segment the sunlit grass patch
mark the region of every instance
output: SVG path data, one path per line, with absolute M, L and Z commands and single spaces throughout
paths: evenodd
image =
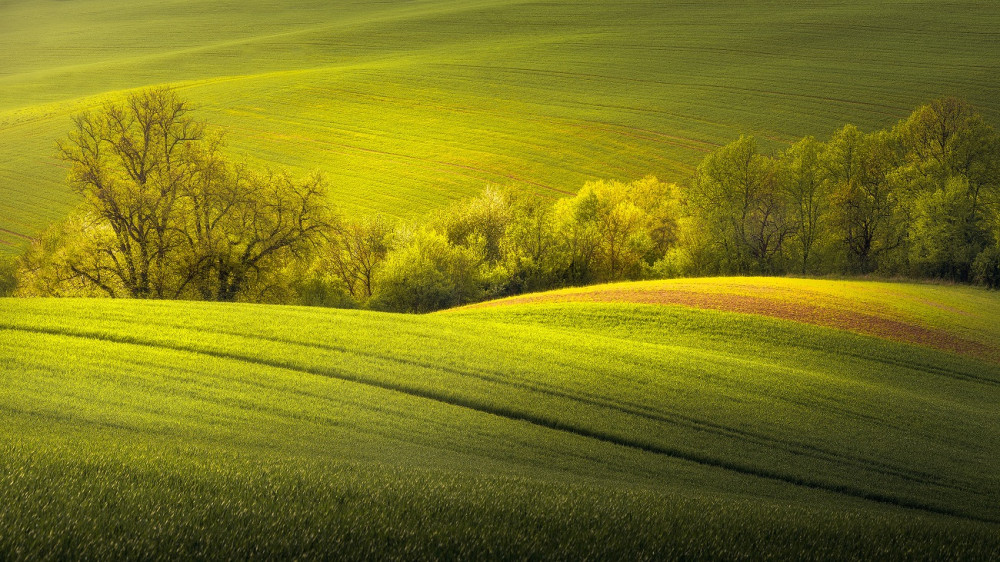
M 822 6 L 809 2 L 774 4 L 738 2 L 670 4 L 656 1 L 527 4 L 510 0 L 336 3 L 255 1 L 240 4 L 142 1 L 123 6 L 103 0 L 6 4 L 0 10 L 0 69 L 0 191 L 16 195 L 0 213 L 0 227 L 29 236 L 66 213 L 76 201 L 64 181 L 65 171 L 51 165 L 55 141 L 67 133 L 73 113 L 131 89 L 154 85 L 174 85 L 201 110 L 200 118 L 227 128 L 233 151 L 302 173 L 319 167 L 332 177 L 334 200 L 350 211 L 413 217 L 479 191 L 487 184 L 515 185 L 550 197 L 577 190 L 589 179 L 633 180 L 651 174 L 670 181 L 684 180 L 708 150 L 751 132 L 774 148 L 807 134 L 826 136 L 847 121 L 868 129 L 890 125 L 920 103 L 946 94 L 967 98 L 993 120 L 998 115 L 995 29 L 1000 22 L 1000 10 L 991 3 L 927 4 L 914 11 L 911 4 L 859 1 Z M 0 235 L 17 250 L 24 242 Z
M 804 323 L 723 311 L 629 303 L 555 302 L 502 306 L 420 316 L 256 305 L 171 302 L 9 299 L 0 301 L 0 487 L 0 552 L 16 557 L 104 556 L 400 556 L 442 553 L 512 557 L 560 555 L 641 558 L 724 556 L 755 551 L 781 557 L 986 557 L 996 554 L 1000 482 L 993 450 L 1000 448 L 995 406 L 1000 396 L 1000 369 L 976 359 Z M 962 288 L 901 286 L 901 292 L 946 303 L 961 301 Z M 758 280 L 728 280 L 743 290 Z
M 612 284 L 568 289 L 526 295 L 471 305 L 464 309 L 503 306 L 571 302 L 624 303 L 671 305 L 761 315 L 847 330 L 904 342 L 926 345 L 947 351 L 994 360 L 1000 359 L 1000 331 L 993 319 L 1000 315 L 1000 303 L 985 289 L 927 284 L 785 278 L 731 278 L 680 279 Z

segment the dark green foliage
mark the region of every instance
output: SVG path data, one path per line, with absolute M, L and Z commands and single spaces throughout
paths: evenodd
M 677 187 L 649 177 L 629 184 L 614 181 L 589 183 L 575 196 L 548 203 L 516 193 L 487 189 L 479 197 L 457 203 L 436 216 L 413 234 L 401 229 L 393 246 L 375 272 L 375 288 L 369 304 L 378 309 L 405 312 L 425 312 L 490 298 L 562 286 L 655 276 L 653 265 L 677 243 L 680 213 Z
M 794 225 L 794 233 L 789 245 L 789 257 L 796 264 L 801 264 L 801 268 L 798 272 L 802 274 L 809 273 L 817 260 L 816 252 L 820 247 L 824 239 L 828 237 L 826 219 L 830 203 L 827 184 L 819 163 L 825 146 L 811 137 L 807 137 L 790 147 L 786 153 L 787 174 L 785 189 L 787 194 L 790 218 Z
M 843 267 L 846 273 L 867 274 L 878 270 L 887 254 L 900 247 L 902 241 L 899 193 L 890 176 L 898 158 L 893 138 L 887 130 L 866 134 L 849 125 L 836 133 L 828 144 L 826 159 L 828 178 L 832 186 L 831 203 L 832 233 L 845 260 Z
M 996 289 L 1000 288 L 1000 247 L 992 246 L 983 250 L 976 258 L 972 266 L 973 274 L 975 281 L 986 286 L 991 289 Z
M 12 256 L 4 255 L 0 255 L 0 297 L 5 297 L 13 294 L 17 286 L 16 272 L 17 268 L 16 259 Z
M 743 137 L 708 156 L 700 167 L 687 206 L 694 219 L 690 255 L 709 256 L 707 261 L 680 273 L 819 273 L 905 275 L 971 282 L 973 260 L 983 248 L 999 241 L 990 231 L 1000 216 L 1000 138 L 975 110 L 960 100 L 946 97 L 921 107 L 895 127 L 866 134 L 850 124 L 842 128 L 825 143 L 806 138 L 775 157 L 760 154 L 753 138 Z
M 691 204 L 702 221 L 703 232 L 708 244 L 714 246 L 720 261 L 719 267 L 722 271 L 741 274 L 754 273 L 772 274 L 782 270 L 784 266 L 785 243 L 795 232 L 789 201 L 784 192 L 784 184 L 788 182 L 785 172 L 776 160 L 759 153 L 756 141 L 751 136 L 741 138 L 709 155 L 699 167 L 695 183 L 690 196 Z
M 86 112 L 74 118 L 75 127 L 60 145 L 61 157 L 70 165 L 69 182 L 83 201 L 77 213 L 29 248 L 21 281 L 21 293 L 31 295 L 101 294 L 108 297 L 273 301 L 295 280 L 282 277 L 292 263 L 306 263 L 329 226 L 323 179 L 317 174 L 296 182 L 283 173 L 253 172 L 224 158 L 220 140 L 206 137 L 204 123 L 191 118 L 188 105 L 169 89 L 153 89 L 131 94 L 123 103 L 108 103 L 99 112 Z
M 912 221 L 910 225 L 910 251 L 908 257 L 913 271 L 926 276 L 956 280 L 973 280 L 970 270 L 974 260 L 987 240 L 975 229 L 974 222 L 970 220 L 973 204 L 968 195 L 968 180 L 960 177 L 948 178 L 944 184 L 917 193 L 912 200 Z
M 449 207 L 431 222 L 436 230 L 445 234 L 452 245 L 480 248 L 483 261 L 489 264 L 496 264 L 503 259 L 503 245 L 508 227 L 515 219 L 513 206 L 509 196 L 493 188 L 487 188 L 480 196 Z
M 294 293 L 298 299 L 295 303 L 306 306 L 317 306 L 339 308 L 357 308 L 357 303 L 340 279 L 323 275 L 317 272 L 307 276 L 293 284 Z
M 356 300 L 369 299 L 373 294 L 376 278 L 392 244 L 393 226 L 382 217 L 377 215 L 358 219 L 342 216 L 333 221 L 328 246 L 319 259 L 321 269 L 329 271 L 332 276 L 338 278 L 351 297 Z
M 575 196 L 549 201 L 507 190 L 487 188 L 480 196 L 457 202 L 418 225 L 393 225 L 381 217 L 330 216 L 322 204 L 323 182 L 318 176 L 296 183 L 281 174 L 254 174 L 221 158 L 218 142 L 203 140 L 203 126 L 187 117 L 185 105 L 167 90 L 135 95 L 131 109 L 109 105 L 101 115 L 82 115 L 63 155 L 74 164 L 71 180 L 89 201 L 79 214 L 42 236 L 22 262 L 21 294 L 122 296 L 367 306 L 397 312 L 427 312 L 482 300 L 559 287 L 645 278 L 722 274 L 809 274 L 896 275 L 987 283 L 988 253 L 973 272 L 975 258 L 1000 241 L 1000 136 L 968 104 L 948 97 L 923 106 L 891 129 L 865 133 L 849 124 L 824 142 L 807 137 L 776 156 L 762 153 L 754 137 L 745 136 L 705 157 L 687 189 L 649 177 L 633 182 L 602 181 L 586 183 Z M 114 117 L 132 112 L 137 122 L 146 117 L 179 144 L 137 173 L 130 152 L 112 149 L 113 157 L 90 158 L 99 147 L 136 144 L 137 125 L 120 126 Z M 179 171 L 155 163 L 170 161 Z
M 481 299 L 483 284 L 482 271 L 479 267 L 483 259 L 482 252 L 472 248 L 450 244 L 444 236 L 433 231 L 420 230 L 401 243 L 398 249 L 391 253 L 382 267 L 372 298 L 372 306 L 377 309 L 404 312 L 422 313 L 455 306 Z

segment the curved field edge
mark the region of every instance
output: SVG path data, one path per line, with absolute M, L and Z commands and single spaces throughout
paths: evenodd
M 1000 445 L 994 412 L 1000 377 L 994 367 L 973 360 L 832 330 L 744 315 L 644 305 L 562 304 L 475 312 L 501 315 L 492 319 L 443 315 L 412 316 L 244 305 L 70 300 L 0 300 L 1 411 L 7 420 L 2 440 L 14 448 L 8 476 L 15 482 L 36 470 L 53 476 L 66 469 L 78 480 L 70 489 L 93 500 L 71 511 L 86 521 L 122 515 L 99 498 L 124 492 L 110 482 L 87 485 L 86 475 L 135 471 L 157 446 L 173 451 L 166 465 L 264 458 L 294 472 L 317 463 L 357 463 L 377 474 L 427 470 L 469 492 L 476 502 L 497 504 L 482 517 L 508 518 L 518 503 L 482 482 L 549 489 L 568 521 L 632 531 L 639 503 L 693 498 L 721 505 L 705 517 L 727 522 L 756 501 L 778 503 L 780 513 L 823 506 L 835 515 L 810 517 L 797 532 L 784 525 L 795 518 L 776 514 L 773 526 L 752 516 L 745 525 L 721 533 L 723 543 L 735 534 L 751 542 L 772 531 L 783 537 L 773 549 L 795 548 L 797 533 L 817 532 L 831 540 L 843 518 L 873 522 L 876 536 L 895 526 L 957 530 L 951 539 L 916 539 L 917 531 L 895 540 L 931 547 L 996 548 L 979 526 L 934 513 L 994 521 L 999 487 L 991 451 Z M 240 502 L 265 523 L 300 537 L 263 513 L 292 507 L 255 484 L 267 503 L 219 491 L 214 509 Z M 54 491 L 21 489 L 18 505 L 31 505 L 69 535 L 86 536 L 73 517 L 58 518 L 40 504 Z M 195 476 L 178 467 L 163 492 L 172 498 L 170 517 L 181 517 L 183 489 L 202 486 Z M 126 480 L 134 511 L 156 494 L 158 485 L 138 475 Z M 422 500 L 409 507 L 366 504 L 362 493 L 352 509 L 420 518 Z M 599 508 L 580 506 L 576 486 L 597 490 Z M 521 525 L 519 545 L 545 550 Z M 462 507 L 444 499 L 443 510 L 459 521 Z M 399 483 L 408 499 L 434 494 Z M 674 542 L 663 537 L 646 543 L 654 553 Z M 556 535 L 571 531 L 535 512 Z M 13 528 L 23 530 L 28 511 L 14 512 Z M 628 508 L 613 507 L 618 493 L 633 498 Z M 483 530 L 482 541 L 500 540 L 500 530 Z M 234 469 L 237 479 L 251 479 L 252 467 Z M 294 485 L 310 489 L 310 478 L 298 475 Z M 330 510 L 319 499 L 302 510 Z M 695 540 L 688 548 L 716 548 Z M 174 528 L 196 533 L 177 519 Z M 170 541 L 140 533 L 144 541 Z M 627 549 L 623 538 L 609 548 Z
M 507 306 L 524 307 L 550 303 L 624 303 L 679 306 L 765 316 L 845 330 L 901 342 L 917 344 L 992 361 L 1000 361 L 1000 297 L 987 290 L 973 287 L 910 283 L 762 277 L 720 277 L 716 278 L 680 279 L 620 283 L 574 288 L 524 295 L 471 305 L 443 313 Z

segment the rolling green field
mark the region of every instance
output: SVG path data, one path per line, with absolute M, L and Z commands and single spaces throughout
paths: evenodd
M 256 305 L 103 300 L 0 299 L 0 546 L 0 558 L 114 557 L 164 559 L 193 556 L 251 558 L 336 556 L 662 559 L 666 558 L 845 559 L 986 559 L 1000 557 L 1000 417 L 1000 366 L 992 359 L 809 323 L 740 312 L 725 295 L 771 292 L 776 301 L 815 303 L 815 310 L 836 309 L 839 294 L 882 299 L 883 309 L 841 306 L 843 312 L 891 319 L 966 341 L 973 330 L 982 346 L 997 348 L 997 294 L 964 287 L 803 280 L 722 279 L 607 286 L 591 290 L 619 297 L 568 299 L 556 292 L 527 301 L 420 316 Z M 672 303 L 667 294 L 705 295 L 734 309 Z M 663 305 L 633 295 L 656 294 Z
M 622 283 L 531 294 L 421 316 L 266 305 L 73 299 L 0 299 L 0 559 L 472 559 L 1000 559 L 1000 296 L 975 287 L 780 278 L 716 278 Z M 225 130 L 230 152 L 255 164 L 327 173 L 334 202 L 349 213 L 414 218 L 492 185 L 512 186 L 554 198 L 573 193 L 589 180 L 656 177 L 683 183 L 707 152 L 749 132 L 769 151 L 810 133 L 822 137 L 848 121 L 867 129 L 889 125 L 931 98 L 950 94 L 970 100 L 991 123 L 1000 120 L 1000 3 L 992 1 L 685 2 L 637 1 L 412 0 L 402 1 L 0 0 L 0 253 L 13 253 L 76 205 L 54 144 L 70 130 L 72 116 L 142 87 L 169 85 L 194 104 L 197 117 Z
M 814 2 L 529 2 L 514 0 L 431 0 L 392 2 L 138 0 L 124 4 L 107 0 L 6 0 L 0 6 L 0 246 L 14 252 L 47 223 L 62 218 L 75 202 L 53 144 L 69 130 L 71 115 L 136 87 L 171 84 L 199 108 L 198 116 L 227 129 L 231 149 L 254 160 L 304 171 L 318 168 L 328 172 L 335 201 L 348 210 L 411 217 L 481 190 L 487 184 L 516 185 L 554 196 L 577 190 L 587 179 L 602 178 L 629 180 L 649 174 L 682 181 L 705 153 L 743 133 L 754 133 L 776 147 L 805 134 L 826 135 L 846 121 L 868 128 L 888 125 L 931 97 L 954 94 L 971 100 L 994 122 L 999 114 L 1000 4 L 990 1 L 926 2 L 860 0 L 818 4 Z
M 1000 333 L 996 321 L 1000 316 L 1000 300 L 991 293 L 976 287 L 888 282 L 849 282 L 819 279 L 761 277 L 718 277 L 711 278 L 658 280 L 575 287 L 467 305 L 460 310 L 475 310 L 516 305 L 517 309 L 533 310 L 532 305 L 559 303 L 621 303 L 679 305 L 703 309 L 754 314 L 840 329 L 902 342 L 922 345 L 1000 363 Z

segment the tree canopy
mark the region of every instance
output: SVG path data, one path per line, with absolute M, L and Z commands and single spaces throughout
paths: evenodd
M 138 298 L 199 298 L 209 300 L 256 300 L 282 284 L 275 271 L 321 242 L 330 219 L 324 183 L 318 174 L 297 182 L 284 173 L 250 171 L 244 164 L 235 164 L 223 157 L 221 138 L 206 135 L 206 125 L 191 117 L 189 105 L 166 88 L 131 94 L 123 103 L 106 105 L 101 112 L 80 114 L 74 121 L 74 129 L 60 146 L 61 157 L 70 164 L 69 181 L 84 201 L 73 217 L 41 237 L 24 258 L 23 291 L 43 294 L 66 295 L 79 293 Z
M 492 186 L 421 221 L 394 224 L 381 216 L 354 216 L 338 212 L 328 202 L 323 178 L 316 173 L 298 181 L 281 171 L 256 170 L 226 158 L 222 137 L 191 116 L 191 108 L 172 91 L 161 89 L 132 94 L 124 102 L 78 116 L 59 153 L 70 165 L 69 180 L 84 201 L 75 214 L 40 237 L 18 262 L 17 293 L 26 294 L 291 302 L 423 312 L 484 299 L 571 285 L 644 278 L 725 274 L 877 275 L 933 278 L 1000 286 L 1000 135 L 966 102 L 951 98 L 931 101 L 888 129 L 866 132 L 847 124 L 825 141 L 808 136 L 777 153 L 765 153 L 755 138 L 746 135 L 706 156 L 690 180 L 678 185 L 649 177 L 630 182 L 598 181 L 586 183 L 575 196 L 552 200 Z

